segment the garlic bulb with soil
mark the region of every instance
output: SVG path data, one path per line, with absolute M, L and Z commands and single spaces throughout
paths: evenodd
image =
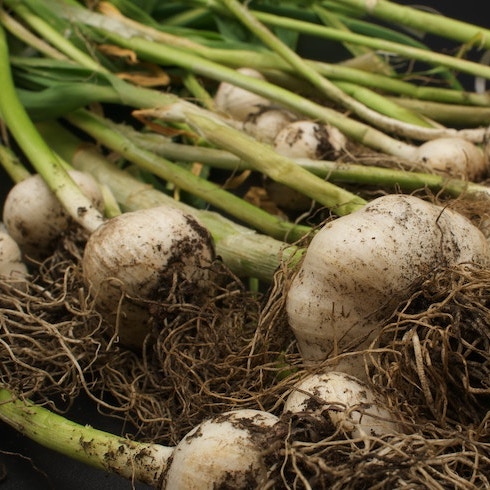
M 199 299 L 201 294 L 211 294 L 208 290 L 209 267 L 214 257 L 214 249 L 212 239 L 208 231 L 190 215 L 169 205 L 125 213 L 107 221 L 91 235 L 86 245 L 82 261 L 83 275 L 85 282 L 94 296 L 98 309 L 106 320 L 117 327 L 120 342 L 129 347 L 140 348 L 149 330 L 149 306 L 144 301 L 163 299 L 174 288 L 187 288 L 188 298 Z
M 272 145 L 279 132 L 285 127 L 297 119 L 295 115 L 288 111 L 271 106 L 269 106 L 258 112 L 251 113 L 244 121 L 243 126 L 243 130 L 258 141 Z
M 333 369 L 347 372 L 362 379 L 365 375 L 364 363 L 359 357 L 376 333 L 378 322 L 393 310 L 401 300 L 411 294 L 410 288 L 415 281 L 437 267 L 469 262 L 485 265 L 489 262 L 488 243 L 483 234 L 467 219 L 455 211 L 435 205 L 413 196 L 403 195 L 388 195 L 373 200 L 358 211 L 327 223 L 312 239 L 300 268 L 293 279 L 288 292 L 286 306 L 289 322 L 297 340 L 300 351 L 305 360 L 313 361 L 331 358 L 343 352 L 358 354 L 346 357 Z
M 287 398 L 283 409 L 284 413 L 305 414 L 309 417 L 314 417 L 320 419 L 327 415 L 336 428 L 341 430 L 352 438 L 363 438 L 366 447 L 369 447 L 369 437 L 378 437 L 399 432 L 399 427 L 394 417 L 381 396 L 377 394 L 365 383 L 353 376 L 342 372 L 331 371 L 317 374 L 311 374 L 298 383 Z
M 482 180 L 488 173 L 489 168 L 489 163 L 482 150 L 474 144 L 464 139 L 457 137 L 449 137 L 445 138 L 439 138 L 425 142 L 416 150 L 414 160 L 429 171 L 431 170 L 438 173 L 465 180 L 474 181 Z
M 267 467 L 264 461 L 264 454 L 268 448 L 267 437 L 271 429 L 280 420 L 276 416 L 267 412 L 249 409 L 243 409 L 224 413 L 202 423 L 187 434 L 174 449 L 168 470 L 163 479 L 161 490 L 210 490 L 219 488 L 244 489 L 260 488 L 267 480 Z
M 283 127 L 276 136 L 273 143 L 273 149 L 282 155 L 293 159 L 298 158 L 315 159 L 333 159 L 339 156 L 342 149 L 346 146 L 347 140 L 339 130 L 331 126 L 307 120 L 297 120 Z M 300 192 L 270 179 L 265 179 L 264 186 L 270 199 L 283 210 L 294 211 L 304 211 L 310 208 L 312 204 L 312 200 Z
M 28 270 L 26 265 L 22 260 L 20 249 L 14 239 L 4 230 L 2 225 L 0 228 L 0 280 L 9 282 L 15 287 L 22 288 L 23 283 L 24 285 L 28 274 Z
M 216 110 L 220 111 L 227 115 L 231 118 L 238 121 L 244 121 L 252 114 L 259 112 L 263 108 L 271 105 L 270 101 L 266 98 L 227 82 L 222 82 L 219 86 L 214 97 L 214 101 Z M 265 80 L 264 76 L 259 72 L 251 68 L 242 67 L 237 70 L 240 73 L 255 78 Z
M 15 240 L 24 254 L 29 257 L 37 259 L 45 257 L 52 251 L 59 238 L 68 228 L 73 221 L 54 194 L 47 185 L 39 174 L 35 174 L 16 184 L 8 193 L 4 203 L 3 220 L 6 228 L 11 237 Z M 97 209 L 102 209 L 103 198 L 98 185 L 94 178 L 88 174 L 71 169 L 68 173 Z M 83 208 L 78 212 L 83 213 Z
M 299 120 L 291 123 L 286 126 L 277 134 L 273 145 L 275 150 L 282 155 L 292 158 L 325 159 L 331 159 L 337 157 L 346 145 L 347 140 L 343 134 L 336 128 L 332 126 L 307 120 Z

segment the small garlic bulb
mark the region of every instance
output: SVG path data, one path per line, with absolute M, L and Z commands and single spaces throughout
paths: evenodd
M 336 128 L 328 125 L 307 120 L 301 120 L 290 123 L 286 126 L 277 134 L 273 145 L 275 150 L 282 155 L 292 158 L 304 158 L 317 160 L 334 158 L 338 156 L 347 143 L 345 136 Z
M 39 259 L 48 255 L 53 249 L 59 238 L 68 228 L 73 221 L 54 194 L 39 174 L 35 174 L 16 184 L 8 193 L 4 203 L 3 220 L 6 228 L 11 237 L 15 240 L 24 254 L 29 257 Z M 91 175 L 70 169 L 69 174 L 97 209 L 101 209 L 103 200 L 101 192 L 97 183 Z
M 17 288 L 23 288 L 26 279 L 28 275 L 27 265 L 22 261 L 20 249 L 15 241 L 6 231 L 1 225 L 0 230 L 0 280 L 7 281 Z
M 483 151 L 474 144 L 464 139 L 457 137 L 446 137 L 427 141 L 417 148 L 415 155 L 415 161 L 424 167 L 435 172 L 453 177 L 471 181 L 477 181 L 482 179 L 487 175 L 489 168 L 489 163 L 485 156 Z
M 128 347 L 139 349 L 150 328 L 149 324 L 150 314 L 147 306 L 142 304 L 142 299 L 158 300 L 160 290 L 168 292 L 174 282 L 188 286 L 190 294 L 203 294 L 201 282 L 208 278 L 210 265 L 214 257 L 214 247 L 209 232 L 190 215 L 176 208 L 165 206 L 129 212 L 108 220 L 91 235 L 86 245 L 82 261 L 83 277 L 94 297 L 99 311 L 110 324 L 117 325 L 120 342 Z
M 261 96 L 227 82 L 222 82 L 217 89 L 214 99 L 215 106 L 217 110 L 222 112 L 231 118 L 238 121 L 245 121 L 252 114 L 259 112 L 261 109 L 270 105 L 270 101 Z M 240 73 L 255 78 L 263 80 L 265 79 L 261 73 L 253 69 L 244 67 L 237 70 Z
M 273 148 L 280 154 L 289 158 L 302 158 L 318 160 L 319 159 L 334 158 L 339 155 L 346 143 L 346 139 L 343 134 L 334 127 L 307 120 L 298 120 L 285 125 L 277 134 L 273 142 Z M 305 211 L 311 207 L 312 200 L 300 192 L 292 189 L 280 183 L 266 181 L 265 186 L 268 196 L 282 209 L 289 211 Z
M 353 376 L 342 372 L 331 371 L 317 374 L 311 374 L 298 383 L 288 397 L 283 408 L 284 413 L 305 414 L 321 419 L 327 413 L 333 425 L 353 438 L 362 438 L 367 446 L 369 446 L 369 437 L 381 437 L 381 436 L 399 431 L 398 425 L 395 421 L 392 413 L 388 410 L 385 400 L 374 392 L 367 384 Z
M 244 121 L 243 126 L 243 130 L 248 134 L 252 136 L 258 141 L 272 145 L 278 133 L 286 126 L 295 120 L 296 116 L 290 112 L 285 110 L 270 106 L 258 112 L 250 114 Z
M 162 482 L 162 489 L 173 490 L 210 490 L 220 488 L 244 489 L 259 488 L 266 482 L 267 468 L 262 456 L 266 449 L 266 435 L 279 419 L 271 413 L 249 409 L 243 409 L 224 413 L 202 423 L 187 434 L 174 449 L 169 468 Z

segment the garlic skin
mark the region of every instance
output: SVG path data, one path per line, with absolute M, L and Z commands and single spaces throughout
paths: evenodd
M 326 412 L 334 426 L 346 433 L 353 439 L 362 438 L 368 447 L 370 437 L 379 437 L 389 434 L 399 432 L 399 427 L 395 420 L 393 415 L 388 409 L 384 400 L 365 383 L 357 378 L 342 372 L 331 371 L 322 373 L 311 374 L 297 384 L 286 400 L 283 413 L 305 414 L 321 419 Z
M 299 120 L 291 123 L 284 127 L 277 135 L 274 141 L 273 147 L 281 155 L 291 158 L 305 158 L 318 160 L 334 158 L 338 156 L 342 149 L 346 146 L 347 140 L 343 134 L 336 128 L 329 125 L 314 122 L 307 120 Z
M 150 311 L 139 303 L 132 301 L 131 297 L 141 299 L 157 299 L 158 288 L 169 288 L 173 281 L 189 283 L 189 287 L 198 287 L 200 281 L 208 277 L 208 268 L 214 258 L 214 249 L 212 239 L 208 231 L 190 215 L 169 205 L 125 213 L 107 221 L 91 235 L 86 245 L 82 260 L 82 266 L 84 282 L 94 296 L 98 309 L 107 321 L 115 325 L 117 317 L 119 341 L 129 348 L 139 349 L 149 331 Z M 130 296 L 121 303 L 122 295 Z
M 362 355 L 362 347 L 367 347 L 376 332 L 377 322 L 409 294 L 411 284 L 426 272 L 440 265 L 451 265 L 466 262 L 488 264 L 488 244 L 483 234 L 468 220 L 458 213 L 432 204 L 413 196 L 403 195 L 388 195 L 373 200 L 357 212 L 334 220 L 324 226 L 311 241 L 300 268 L 293 279 L 287 295 L 286 308 L 290 325 L 295 335 L 303 358 L 309 361 L 323 360 L 354 349 Z M 336 368 L 363 379 L 365 375 L 364 362 L 355 356 L 348 356 Z
M 25 289 L 25 284 L 28 274 L 28 270 L 26 265 L 22 260 L 21 251 L 14 239 L 4 230 L 3 225 L 0 228 L 0 280 L 7 281 L 17 288 Z
M 24 255 L 36 259 L 41 259 L 47 256 L 53 249 L 59 238 L 68 228 L 73 221 L 54 194 L 47 185 L 39 174 L 35 174 L 16 184 L 8 193 L 4 203 L 3 220 L 6 228 L 11 237 L 17 242 Z M 102 209 L 103 198 L 98 185 L 94 178 L 88 174 L 71 169 L 68 173 L 97 209 Z
M 247 489 L 260 487 L 266 480 L 267 468 L 261 454 L 268 448 L 264 446 L 266 433 L 280 420 L 275 415 L 257 410 L 243 409 L 224 413 L 202 423 L 187 434 L 174 449 L 168 470 L 163 479 L 161 489 L 170 490 L 211 490 L 219 488 Z
M 482 179 L 487 175 L 489 168 L 489 164 L 483 151 L 474 144 L 462 138 L 456 137 L 448 137 L 446 138 L 439 138 L 425 142 L 421 146 L 417 148 L 414 159 L 419 164 L 438 173 L 465 180 L 474 181 L 478 181 Z
M 270 101 L 261 96 L 227 82 L 222 82 L 219 86 L 214 97 L 214 102 L 216 110 L 222 112 L 231 118 L 238 121 L 245 121 L 250 115 L 258 112 L 264 107 L 270 106 Z M 259 72 L 251 68 L 244 67 L 237 70 L 240 73 L 258 79 L 265 80 L 264 76 Z

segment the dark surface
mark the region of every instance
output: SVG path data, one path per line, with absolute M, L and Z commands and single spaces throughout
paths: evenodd
M 91 468 L 44 448 L 22 436 L 0 422 L 0 490 L 75 490 L 89 489 L 93 490 L 148 489 L 145 485 L 131 483 L 119 477 Z M 488 27 L 487 17 L 482 14 L 486 3 L 481 0 L 467 0 L 463 3 L 442 1 L 422 1 L 419 3 L 434 8 L 447 15 Z M 81 400 L 67 416 L 73 420 L 119 434 L 121 429 L 115 421 L 101 418 L 87 400 Z M 312 44 L 311 40 L 307 39 L 300 45 L 306 57 L 318 54 L 318 45 Z M 6 191 L 11 185 L 9 177 L 0 169 L 0 193 L 2 204 Z M 447 41 L 431 37 L 424 40 L 435 49 L 442 49 L 450 45 Z M 472 80 L 466 80 L 468 88 L 472 89 Z M 415 4 L 407 1 L 401 1 L 397 3 Z

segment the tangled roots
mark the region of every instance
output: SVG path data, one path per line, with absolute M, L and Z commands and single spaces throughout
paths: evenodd
M 317 441 L 312 441 L 310 435 L 311 426 L 305 418 L 297 419 L 293 416 L 289 425 L 290 431 L 282 438 L 285 442 L 280 449 L 275 448 L 275 465 L 271 465 L 270 488 L 343 490 L 407 488 L 421 490 L 449 488 L 460 490 L 476 490 L 490 486 L 490 445 L 472 430 L 445 430 L 430 424 L 420 427 L 413 434 L 396 434 L 381 438 L 373 439 L 368 451 L 355 440 L 345 438 L 326 423 L 322 431 L 315 420 L 314 432 L 319 436 Z M 281 454 L 282 460 L 277 461 L 277 453 Z
M 78 257 L 71 256 L 69 249 L 57 252 L 39 266 L 24 290 L 12 288 L 7 281 L 0 281 L 0 383 L 40 402 L 50 402 L 54 399 L 63 399 L 69 407 L 82 389 L 89 393 L 93 386 L 98 363 L 107 356 L 105 336 L 106 329 L 87 298 L 80 284 L 80 277 L 77 264 Z
M 294 382 L 305 375 L 311 367 L 303 365 L 287 322 L 284 304 L 288 278 L 286 271 L 279 271 L 268 294 L 252 294 L 222 263 L 214 263 L 211 287 L 215 293 L 194 303 L 185 284 L 174 284 L 156 301 L 151 301 L 152 328 L 140 353 L 119 346 L 112 327 L 98 315 L 81 279 L 80 255 L 83 245 L 67 241 L 44 264 L 38 264 L 25 290 L 17 290 L 0 281 L 0 383 L 55 410 L 66 410 L 83 392 L 95 402 L 99 410 L 111 416 L 121 418 L 140 440 L 150 440 L 172 445 L 197 424 L 216 413 L 235 408 L 256 408 L 280 414 L 283 402 Z M 271 437 L 266 457 L 269 463 L 269 478 L 264 488 L 309 489 L 332 489 L 451 488 L 465 490 L 490 487 L 490 456 L 490 270 L 466 265 L 435 270 L 417 284 L 411 297 L 400 305 L 383 327 L 368 354 L 372 386 L 387 397 L 404 427 L 404 433 L 373 437 L 368 446 L 334 428 L 326 411 L 322 420 L 303 414 L 283 414 Z
M 433 420 L 442 426 L 479 426 L 487 415 L 490 399 L 490 270 L 470 265 L 463 265 L 453 268 L 438 269 L 420 283 L 412 297 L 401 305 L 389 324 L 384 327 L 377 341 L 384 349 L 378 354 L 372 357 L 375 375 L 374 382 L 392 389 L 402 398 L 409 401 L 417 416 Z

